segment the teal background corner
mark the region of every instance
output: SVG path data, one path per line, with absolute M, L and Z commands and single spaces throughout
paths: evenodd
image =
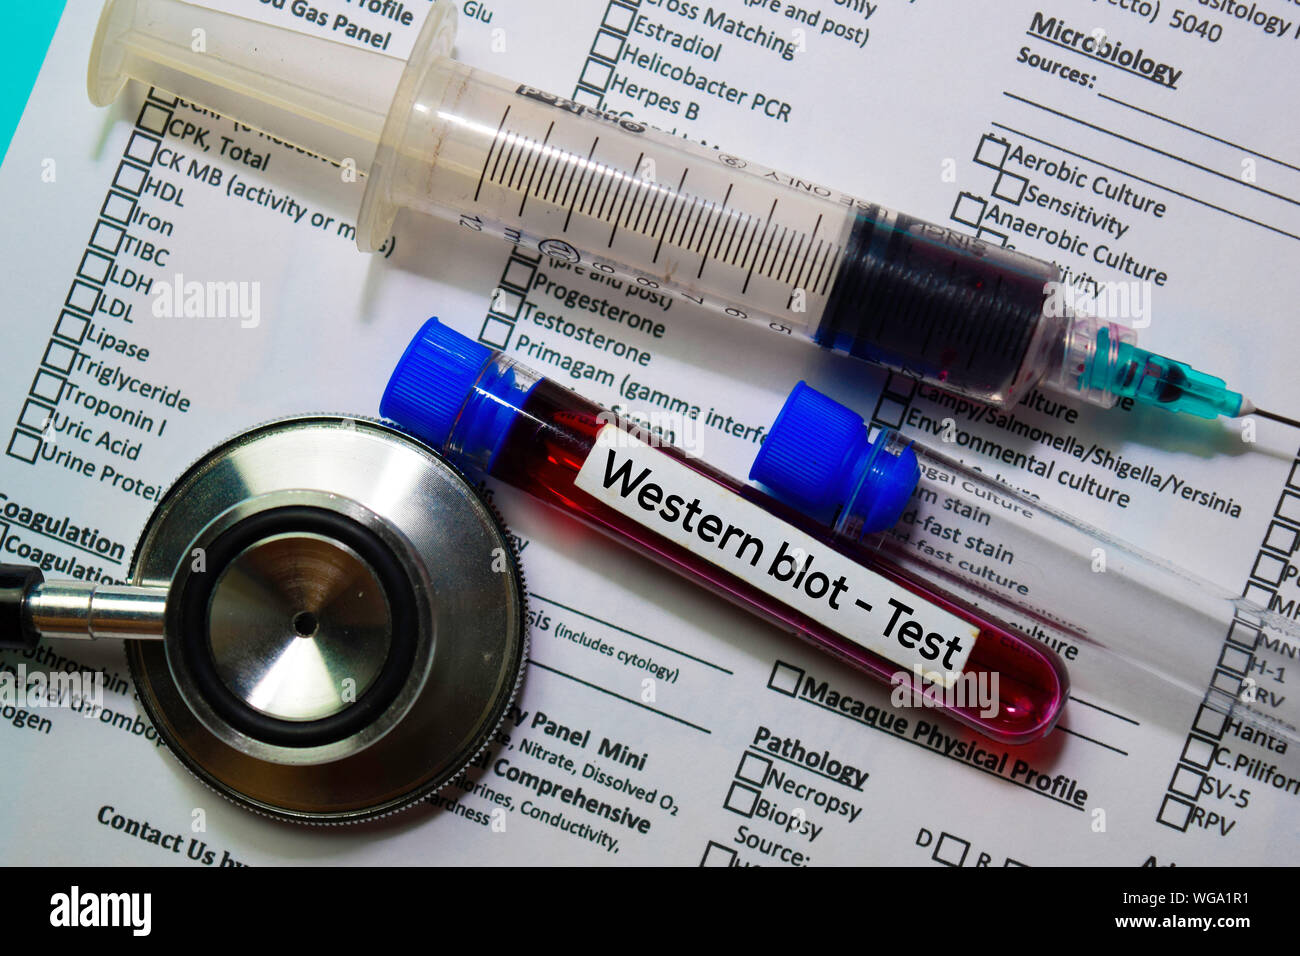
M 16 4 L 6 12 L 7 28 L 0 32 L 0 62 L 5 63 L 0 84 L 0 162 L 5 155 L 37 77 L 65 5 L 65 0 L 41 0 L 35 3 Z

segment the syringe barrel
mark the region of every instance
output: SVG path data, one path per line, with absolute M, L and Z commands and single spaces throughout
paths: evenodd
M 433 3 L 408 61 L 176 0 L 107 0 L 92 50 L 89 75 L 90 98 L 101 105 L 113 100 L 129 76 L 369 176 L 357 224 L 358 244 L 369 251 L 384 247 L 399 208 L 446 216 L 464 228 L 503 236 L 548 262 L 536 281 L 578 289 L 565 265 L 600 279 L 616 279 L 641 295 L 698 304 L 901 371 L 978 400 L 1006 404 L 1051 368 L 1061 366 L 1064 323 L 1045 315 L 1046 285 L 1057 277 L 1056 267 L 940 225 L 929 224 L 826 186 L 658 131 L 619 112 L 597 109 L 465 66 L 450 58 L 456 8 L 443 0 Z M 668 102 L 662 119 L 689 118 L 680 102 Z
M 837 536 L 941 586 L 1042 639 L 1072 661 L 1089 646 L 1104 648 L 1109 667 L 1132 665 L 1152 673 L 1223 714 L 1281 738 L 1300 741 L 1300 695 L 1285 692 L 1285 672 L 1300 651 L 1300 625 L 1132 545 L 990 475 L 966 466 L 940 449 L 912 443 L 921 478 L 898 524 L 889 531 L 865 535 L 854 507 L 825 506 L 835 517 L 825 523 Z M 806 425 L 820 416 L 828 422 L 827 434 L 847 435 L 846 419 L 869 428 L 856 413 L 800 383 L 769 436 L 752 473 L 782 500 L 798 507 L 798 500 L 784 492 L 782 470 L 761 466 L 789 442 L 801 450 L 818 449 Z M 1069 465 L 1045 465 L 1064 486 L 1069 481 Z M 836 475 L 827 485 L 853 486 L 852 475 Z M 786 435 L 784 424 L 791 421 L 804 424 L 799 435 Z M 825 442 L 826 454 L 838 461 L 838 445 Z
M 1045 327 L 1044 304 L 1057 267 L 946 227 L 918 220 L 811 181 L 661 132 L 625 115 L 580 104 L 443 58 L 428 57 L 420 64 L 414 57 L 390 113 L 363 206 L 359 243 L 375 250 L 387 240 L 397 209 L 408 208 L 452 219 L 464 228 L 503 236 L 549 263 L 536 281 L 575 288 L 573 270 L 601 279 L 612 277 L 648 295 L 702 305 L 902 371 L 979 400 L 1004 403 L 1042 374 L 1060 331 Z

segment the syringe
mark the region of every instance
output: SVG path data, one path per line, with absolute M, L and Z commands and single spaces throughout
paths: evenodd
M 402 207 L 440 216 L 565 262 L 707 307 L 894 369 L 978 401 L 1007 406 L 1036 385 L 1109 407 L 1126 398 L 1206 418 L 1258 414 L 1300 427 L 1300 423 L 1257 408 L 1222 380 L 1138 347 L 1132 328 L 1055 306 L 1060 272 L 1055 265 L 650 128 L 639 122 L 468 67 L 451 59 L 456 9 L 444 0 L 434 0 L 408 61 L 175 0 L 107 0 L 90 57 L 88 84 L 92 102 L 108 105 L 133 77 L 368 176 L 357 227 L 358 246 L 372 252 L 384 244 Z

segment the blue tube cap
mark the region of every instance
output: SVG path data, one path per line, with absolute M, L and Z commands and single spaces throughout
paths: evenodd
M 910 445 L 899 452 L 889 448 L 892 431 L 882 431 L 873 443 L 867 423 L 855 412 L 800 381 L 789 396 L 752 466 L 749 478 L 766 486 L 780 499 L 816 519 L 835 524 L 836 528 L 859 526 L 857 532 L 863 535 L 888 529 L 899 521 L 920 479 L 920 468 Z
M 417 436 L 465 469 L 490 472 L 536 379 L 523 374 L 497 351 L 463 335 L 431 318 L 424 324 L 405 351 L 391 376 L 380 405 L 380 414 Z
M 408 346 L 393 371 L 380 404 L 380 414 L 413 433 L 438 450 L 444 450 L 458 415 L 493 353 L 491 349 L 443 325 L 434 316 L 425 323 Z

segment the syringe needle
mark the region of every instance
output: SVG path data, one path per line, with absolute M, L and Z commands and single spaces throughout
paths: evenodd
M 1300 428 L 1300 421 L 1261 409 L 1256 409 L 1254 414 L 1294 427 Z
M 1243 399 L 1241 408 L 1237 417 L 1244 417 L 1248 415 L 1255 415 L 1279 422 L 1293 427 L 1300 428 L 1300 421 L 1292 418 L 1258 408 L 1247 399 Z

